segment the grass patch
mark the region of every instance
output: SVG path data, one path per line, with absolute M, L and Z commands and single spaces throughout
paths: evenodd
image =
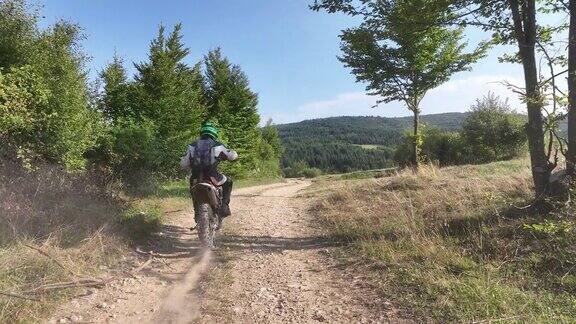
M 320 182 L 324 181 L 345 180 L 353 180 L 372 179 L 376 179 L 385 177 L 389 177 L 396 174 L 399 168 L 385 168 L 387 169 L 364 170 L 349 172 L 350 173 L 335 174 L 323 175 L 314 180 Z
M 525 205 L 532 195 L 529 166 L 526 161 L 518 160 L 475 166 L 452 167 L 443 169 L 424 167 L 418 175 L 406 170 L 394 176 L 367 181 L 326 181 L 318 184 L 324 188 L 316 189 L 320 196 L 314 210 L 332 234 L 351 242 L 350 258 L 361 258 L 371 265 L 367 271 L 382 293 L 419 320 L 472 322 L 504 319 L 508 322 L 572 322 L 576 320 L 576 300 L 574 296 L 576 277 L 576 252 L 572 252 L 576 239 L 572 228 L 573 220 L 559 219 L 535 209 L 519 209 L 513 206 Z
M 162 223 L 162 212 L 159 206 L 152 206 L 154 207 L 144 209 L 132 207 L 124 212 L 121 217 L 121 221 L 124 230 L 133 243 L 144 243 L 150 238 L 153 233 L 158 232 Z
M 396 173 L 397 169 L 395 168 L 388 168 L 390 169 L 371 170 L 363 171 L 359 171 L 343 174 L 336 177 L 342 180 L 354 180 L 374 178 L 378 178 L 387 177 L 392 175 Z
M 38 287 L 45 284 L 70 281 L 76 278 L 66 270 L 57 265 L 55 261 L 28 247 L 29 244 L 37 245 L 38 242 L 29 240 L 20 240 L 14 244 L 0 248 L 0 291 L 21 293 Z M 40 248 L 66 267 L 82 277 L 96 277 L 103 269 L 115 267 L 121 262 L 121 255 L 126 252 L 121 238 L 100 232 L 89 238 L 83 243 L 74 247 L 62 247 L 55 238 L 41 243 Z M 40 322 L 61 303 L 67 300 L 72 296 L 83 291 L 80 289 L 63 289 L 36 295 L 39 301 L 29 301 L 16 298 L 0 297 L 0 322 L 5 323 L 28 322 Z

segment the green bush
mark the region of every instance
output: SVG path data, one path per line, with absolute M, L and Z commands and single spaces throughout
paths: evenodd
M 159 231 L 161 224 L 161 213 L 160 208 L 155 207 L 142 210 L 135 208 L 128 209 L 122 216 L 121 223 L 123 226 L 125 231 L 132 240 L 133 242 L 138 243 L 148 240 L 153 233 Z
M 434 127 L 423 127 L 422 134 L 422 143 L 420 153 L 420 158 L 422 162 L 431 163 L 442 166 L 463 164 L 469 162 L 470 154 L 460 134 L 451 132 L 446 132 Z M 406 166 L 411 163 L 412 145 L 412 134 L 407 133 L 402 143 L 396 149 L 394 156 L 394 160 L 401 166 Z
M 84 155 L 96 142 L 98 125 L 102 122 L 101 116 L 90 109 L 89 105 L 86 75 L 83 67 L 85 55 L 79 46 L 80 30 L 78 26 L 65 22 L 60 22 L 46 30 L 40 31 L 36 25 L 36 16 L 27 14 L 25 3 L 17 1 L 0 2 L 0 26 L 12 26 L 1 39 L 8 38 L 14 40 L 1 44 L 3 55 L 20 55 L 14 58 L 4 57 L 0 59 L 2 72 L 0 79 L 0 138 L 10 148 L 3 148 L 16 156 L 26 165 L 40 164 L 44 162 L 60 164 L 71 170 L 83 169 L 85 165 Z M 20 33 L 24 27 L 30 32 Z M 23 46 L 27 50 L 21 51 Z
M 299 161 L 289 167 L 285 168 L 282 170 L 285 177 L 290 178 L 302 177 L 305 169 L 308 168 L 307 164 L 303 161 Z
M 153 123 L 149 121 L 140 123 L 136 123 L 130 120 L 125 120 L 113 127 L 111 132 L 112 136 L 111 159 L 110 163 L 112 167 L 114 175 L 123 181 L 129 191 L 137 192 L 143 188 L 147 188 L 152 181 L 153 175 L 152 171 L 154 164 L 154 158 L 157 153 L 155 143 L 155 127 Z
M 462 131 L 458 133 L 446 132 L 434 127 L 423 127 L 420 159 L 424 162 L 437 164 L 441 166 L 485 163 L 515 158 L 522 154 L 526 144 L 526 137 L 524 129 L 525 118 L 511 110 L 507 102 L 490 93 L 488 95 L 478 100 L 465 120 Z M 394 156 L 395 161 L 401 166 L 409 165 L 412 149 L 412 135 L 407 132 L 403 141 L 396 149 Z
M 314 178 L 319 176 L 322 175 L 322 171 L 320 169 L 316 168 L 305 168 L 302 174 L 305 178 Z
M 310 178 L 314 178 L 321 175 L 322 171 L 317 168 L 311 168 L 303 161 L 299 161 L 292 166 L 284 169 L 282 171 L 285 177 L 290 178 L 297 178 L 301 177 Z
M 472 106 L 470 113 L 464 122 L 462 132 L 462 136 L 466 144 L 474 154 L 473 162 L 480 163 L 511 159 L 520 155 L 525 148 L 527 140 L 524 127 L 526 121 L 524 117 L 518 114 L 511 109 L 507 101 L 491 93 L 482 98 L 477 100 L 476 104 Z

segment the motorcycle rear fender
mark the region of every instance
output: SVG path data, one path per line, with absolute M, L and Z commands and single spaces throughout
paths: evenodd
M 218 193 L 218 189 L 214 186 L 210 184 L 204 183 L 198 183 L 191 188 L 191 192 L 193 199 L 196 203 L 201 203 L 206 202 L 210 204 L 213 208 L 217 208 L 219 205 Z

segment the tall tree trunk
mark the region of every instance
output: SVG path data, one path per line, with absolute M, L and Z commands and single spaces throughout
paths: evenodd
M 413 120 L 413 141 L 412 160 L 412 164 L 413 168 L 417 170 L 419 167 L 419 109 L 414 107 L 413 112 L 414 113 Z
M 569 93 L 568 97 L 569 101 L 568 118 L 568 149 L 566 165 L 567 171 L 568 174 L 573 177 L 575 172 L 576 160 L 576 0 L 570 0 L 569 6 L 570 12 L 569 43 L 569 50 L 568 69 L 569 73 L 568 78 L 568 85 Z
M 526 92 L 526 101 L 528 116 L 527 134 L 529 147 L 533 179 L 536 197 L 541 199 L 546 193 L 551 171 L 545 149 L 543 125 L 542 106 L 539 90 L 538 81 L 537 63 L 535 54 L 536 36 L 536 13 L 535 0 L 524 0 L 520 2 L 517 0 L 509 0 L 509 4 L 511 8 L 514 25 L 515 34 L 518 44 L 520 57 L 522 62 L 524 73 Z

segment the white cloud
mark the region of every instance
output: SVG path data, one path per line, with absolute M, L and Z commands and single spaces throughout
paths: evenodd
M 510 105 L 521 112 L 522 106 L 519 96 L 515 94 L 504 84 L 507 83 L 517 86 L 523 86 L 523 79 L 519 77 L 504 75 L 482 75 L 450 81 L 437 88 L 430 91 L 422 102 L 422 108 L 425 113 L 456 112 L 466 111 L 476 100 L 489 92 L 491 92 L 503 98 L 508 98 Z
M 467 111 L 476 100 L 489 92 L 492 92 L 504 98 L 508 98 L 511 106 L 522 112 L 522 105 L 518 97 L 502 83 L 507 82 L 520 86 L 524 83 L 520 77 L 505 75 L 482 75 L 462 79 L 452 80 L 429 92 L 426 96 L 421 105 L 424 114 L 447 112 L 460 112 Z M 371 108 L 377 102 L 377 97 L 367 95 L 363 92 L 351 92 L 339 94 L 334 98 L 306 103 L 297 107 L 294 112 L 273 114 L 269 116 L 277 123 L 283 123 L 299 121 L 306 119 L 319 118 L 335 116 L 361 116 L 368 115 L 393 117 L 410 115 L 402 103 L 396 102 L 381 104 L 376 108 Z

